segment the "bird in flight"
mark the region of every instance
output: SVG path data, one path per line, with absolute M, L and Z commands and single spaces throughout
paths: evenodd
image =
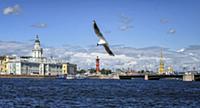
M 108 43 L 101 32 L 100 31 L 97 25 L 95 20 L 93 20 L 93 27 L 96 34 L 99 39 L 99 43 L 98 41 L 97 46 L 102 45 L 103 45 L 106 51 L 109 55 L 114 56 L 114 54 L 110 49 Z

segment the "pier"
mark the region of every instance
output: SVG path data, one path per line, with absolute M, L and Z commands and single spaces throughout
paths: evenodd
M 168 79 L 180 79 L 181 80 L 182 79 L 184 81 L 200 81 L 200 75 L 189 74 L 181 75 L 149 75 L 145 74 L 147 75 L 119 75 L 119 78 L 122 79 L 136 79 L 141 78 L 145 80 L 153 80 Z

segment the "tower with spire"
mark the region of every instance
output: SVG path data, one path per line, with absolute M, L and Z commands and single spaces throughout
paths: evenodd
M 164 63 L 162 50 L 161 48 L 160 62 L 160 64 L 158 72 L 160 74 L 164 74 Z
M 34 44 L 34 48 L 32 50 L 32 57 L 35 58 L 42 58 L 43 50 L 40 45 L 40 42 L 39 37 L 40 36 L 36 35 L 35 43 Z

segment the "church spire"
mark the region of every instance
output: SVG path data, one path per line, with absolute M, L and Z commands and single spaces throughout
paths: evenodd
M 163 54 L 163 53 L 161 48 L 160 61 L 159 74 L 164 74 L 164 67 Z
M 40 36 L 36 35 L 35 43 L 40 43 L 39 37 Z

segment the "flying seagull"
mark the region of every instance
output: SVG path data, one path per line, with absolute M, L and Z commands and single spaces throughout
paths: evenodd
M 99 43 L 98 41 L 97 46 L 102 45 L 103 45 L 105 49 L 109 55 L 114 56 L 113 52 L 111 51 L 107 42 L 100 31 L 94 19 L 93 24 L 94 30 L 96 34 L 99 39 Z

